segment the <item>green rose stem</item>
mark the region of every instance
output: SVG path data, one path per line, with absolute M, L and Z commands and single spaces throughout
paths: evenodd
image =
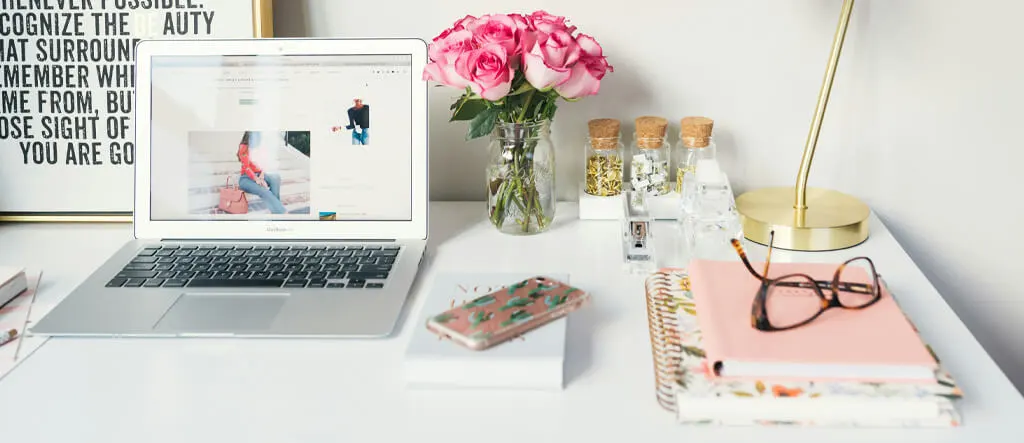
M 531 141 L 532 134 L 526 134 L 525 140 L 517 140 L 514 146 L 510 148 L 511 159 L 506 159 L 506 163 L 509 167 L 508 177 L 496 179 L 497 183 L 496 201 L 490 217 L 493 224 L 500 229 L 504 224 L 506 212 L 514 206 L 523 215 L 516 220 L 524 233 L 530 231 L 531 219 L 535 218 L 540 229 L 544 228 L 548 222 L 544 214 L 536 184 L 535 174 L 527 174 L 533 166 L 532 154 L 535 148 L 536 142 Z M 527 123 L 527 116 L 531 110 L 530 105 L 537 91 L 530 89 L 525 95 L 517 116 L 512 118 L 513 113 L 508 110 L 502 113 L 514 123 L 521 124 Z M 540 109 L 546 114 L 553 111 L 551 103 L 541 103 Z
M 529 107 L 530 101 L 531 101 L 536 90 L 532 90 L 528 92 L 518 119 L 518 122 L 523 123 L 525 120 L 525 116 L 527 111 Z

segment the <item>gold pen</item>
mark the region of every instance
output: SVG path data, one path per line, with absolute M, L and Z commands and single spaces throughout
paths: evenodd
M 15 328 L 5 332 L 0 335 L 0 346 L 6 345 L 6 344 L 15 340 L 18 336 L 18 332 Z

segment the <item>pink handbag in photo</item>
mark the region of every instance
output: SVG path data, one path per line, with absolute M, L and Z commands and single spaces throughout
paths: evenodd
M 232 214 L 244 214 L 248 212 L 249 207 L 246 195 L 236 184 L 232 185 L 229 176 L 226 180 L 226 186 L 220 189 L 219 202 L 218 207 L 225 212 Z

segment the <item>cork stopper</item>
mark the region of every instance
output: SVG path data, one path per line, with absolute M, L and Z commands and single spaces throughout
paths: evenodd
M 686 117 L 680 120 L 681 131 L 679 135 L 684 146 L 694 148 L 701 148 L 706 147 L 710 144 L 713 128 L 713 120 L 705 117 Z
M 635 119 L 637 146 L 646 149 L 660 148 L 666 135 L 668 122 L 665 118 L 653 116 L 642 116 Z
M 597 119 L 593 119 L 588 122 L 588 128 L 591 145 L 594 149 L 601 150 L 616 149 L 620 132 L 620 123 L 618 119 L 604 118 Z

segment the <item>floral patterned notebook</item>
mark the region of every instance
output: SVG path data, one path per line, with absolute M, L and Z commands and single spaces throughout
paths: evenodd
M 777 425 L 873 427 L 941 427 L 960 426 L 961 418 L 955 402 L 963 396 L 950 374 L 940 368 L 934 384 L 839 381 L 786 381 L 714 378 L 709 371 L 702 346 L 703 334 L 697 323 L 697 307 L 691 290 L 689 277 L 684 269 L 666 268 L 655 272 L 647 278 L 645 285 L 656 386 L 656 398 L 663 407 L 675 413 L 679 422 L 693 424 L 742 425 Z

